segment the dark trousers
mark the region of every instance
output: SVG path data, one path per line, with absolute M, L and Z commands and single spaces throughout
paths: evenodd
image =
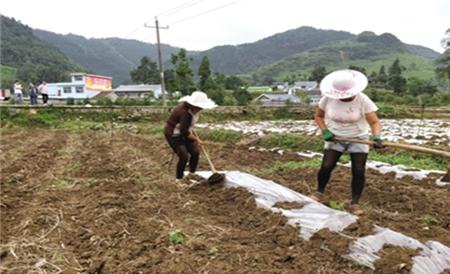
M 30 104 L 33 105 L 37 105 L 38 103 L 37 99 L 37 95 L 30 95 Z
M 365 183 L 365 169 L 368 153 L 350 153 L 352 174 L 352 204 L 358 204 L 358 203 L 363 191 Z M 339 159 L 342 154 L 342 152 L 328 149 L 324 151 L 324 154 L 321 167 L 318 173 L 318 187 L 317 192 L 323 193 L 328 182 L 330 178 L 331 174 L 337 163 Z
M 48 100 L 48 94 L 42 94 L 42 99 L 44 104 L 46 104 Z
M 184 172 L 186 165 L 189 160 L 189 172 L 195 172 L 198 164 L 199 158 L 199 151 L 196 145 L 190 140 L 186 138 L 178 137 L 170 137 L 166 136 L 166 139 L 170 146 L 172 148 L 179 158 L 177 165 L 176 174 L 176 178 L 179 179 L 183 178 Z

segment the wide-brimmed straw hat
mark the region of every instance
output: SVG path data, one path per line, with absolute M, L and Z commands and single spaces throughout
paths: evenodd
M 343 99 L 351 97 L 363 91 L 367 87 L 368 81 L 367 77 L 362 73 L 355 70 L 346 69 L 342 70 L 338 70 L 331 73 L 324 77 L 320 84 L 320 88 L 322 95 L 326 96 L 330 98 L 339 99 Z
M 191 95 L 185 96 L 179 99 L 179 102 L 186 102 L 191 105 L 202 109 L 211 109 L 217 107 L 216 103 L 213 100 L 209 99 L 205 93 L 201 91 L 194 91 Z

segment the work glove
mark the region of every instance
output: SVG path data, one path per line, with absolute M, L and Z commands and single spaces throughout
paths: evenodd
M 373 135 L 372 138 L 373 143 L 373 147 L 376 149 L 382 149 L 384 147 L 380 135 Z
M 322 129 L 322 136 L 325 141 L 330 141 L 334 138 L 334 134 L 328 129 L 324 129 L 323 131 Z

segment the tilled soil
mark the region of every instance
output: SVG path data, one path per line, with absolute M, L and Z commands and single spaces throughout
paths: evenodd
M 209 185 L 205 182 L 189 188 L 176 184 L 174 178 L 175 162 L 169 167 L 171 153 L 162 136 L 125 133 L 108 134 L 86 130 L 80 133 L 31 129 L 27 130 L 3 130 L 0 143 L 1 185 L 1 217 L 0 270 L 5 273 L 58 273 L 216 273 L 373 273 L 369 269 L 340 258 L 350 243 L 357 237 L 369 235 L 373 224 L 385 226 L 423 241 L 436 240 L 450 246 L 450 200 L 449 189 L 436 187 L 432 181 L 413 181 L 409 179 L 394 179 L 392 175 L 382 175 L 369 171 L 365 193 L 362 201 L 366 214 L 340 234 L 324 230 L 317 233 L 309 242 L 299 238 L 297 229 L 287 224 L 283 216 L 256 207 L 253 196 L 243 189 L 229 189 L 219 185 Z M 248 147 L 207 143 L 217 169 L 255 171 L 270 167 L 276 161 L 297 161 L 302 159 L 293 154 L 280 155 L 269 152 L 248 151 Z M 261 175 L 304 194 L 314 192 L 316 169 L 299 169 Z M 345 202 L 350 194 L 350 169 L 338 167 L 327 190 L 327 198 Z M 199 170 L 207 169 L 206 160 L 202 156 Z M 302 205 L 279 204 L 281 208 L 298 207 Z

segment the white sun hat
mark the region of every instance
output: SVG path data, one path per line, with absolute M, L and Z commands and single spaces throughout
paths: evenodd
M 343 99 L 351 97 L 361 92 L 366 88 L 368 84 L 368 80 L 366 76 L 362 73 L 355 70 L 345 69 L 343 70 L 338 70 L 331 73 L 324 77 L 320 84 L 320 88 L 322 95 L 335 99 Z
M 191 95 L 185 96 L 179 99 L 179 102 L 186 102 L 191 105 L 203 109 L 211 109 L 217 107 L 216 103 L 213 100 L 209 99 L 205 93 L 201 91 L 194 91 Z

